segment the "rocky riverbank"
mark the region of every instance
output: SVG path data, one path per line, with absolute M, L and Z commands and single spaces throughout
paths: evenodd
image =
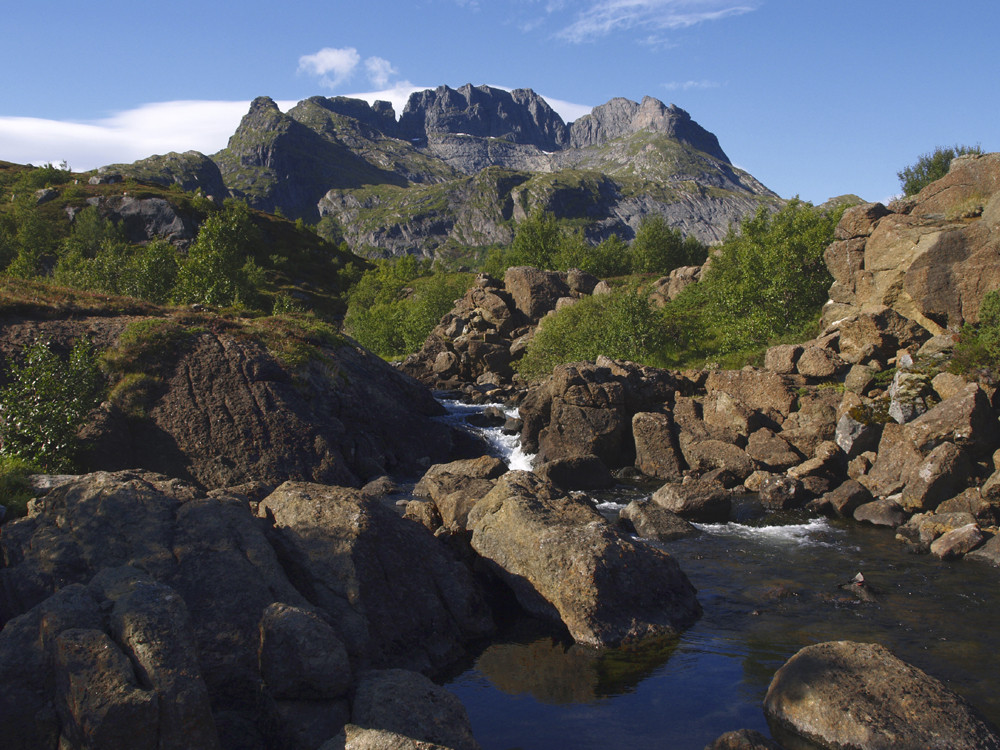
M 704 608 L 680 564 L 653 541 L 689 534 L 690 522 L 727 520 L 739 496 L 755 492 L 768 509 L 799 509 L 887 527 L 913 549 L 948 561 L 972 558 L 1000 563 L 999 394 L 989 380 L 948 370 L 958 326 L 974 321 L 990 284 L 1000 210 L 1000 157 L 959 159 L 949 176 L 904 204 L 856 206 L 845 214 L 827 258 L 836 279 L 823 333 L 808 343 L 771 348 L 760 368 L 671 372 L 608 359 L 560 365 L 543 382 L 519 383 L 511 366 L 545 314 L 605 287 L 594 277 L 513 267 L 502 281 L 482 276 L 400 373 L 345 339 L 254 329 L 251 322 L 136 308 L 127 317 L 19 312 L 5 318 L 0 349 L 8 357 L 37 334 L 64 346 L 82 334 L 113 350 L 145 331 L 142 399 L 105 402 L 85 426 L 91 473 L 40 482 L 27 516 L 0 527 L 0 746 L 15 748 L 153 747 L 216 748 L 476 748 L 463 708 L 428 679 L 476 648 L 512 610 L 550 622 L 579 645 L 597 649 L 677 635 L 697 621 Z M 764 710 L 788 749 L 803 739 L 827 747 L 997 747 L 997 732 L 941 684 L 873 645 L 837 642 L 809 647 L 775 675 Z M 440 405 L 407 372 L 436 387 L 519 405 L 521 445 L 539 455 L 535 471 L 514 471 L 438 420 Z M 616 476 L 654 478 L 661 486 L 612 525 L 576 490 L 613 484 Z M 716 748 L 775 747 L 773 741 L 746 730 L 721 737 Z M 389 474 L 422 477 L 401 515 Z M 684 268 L 660 286 L 664 294 L 699 275 Z

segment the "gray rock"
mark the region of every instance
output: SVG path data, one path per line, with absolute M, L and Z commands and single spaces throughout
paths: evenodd
M 909 519 L 909 514 L 893 501 L 888 499 L 881 499 L 860 505 L 854 512 L 854 517 L 857 521 L 870 523 L 874 525 L 895 528 L 905 523 Z
M 825 747 L 890 748 L 948 748 L 952 750 L 984 750 L 1000 747 L 1000 735 L 979 713 L 939 681 L 896 657 L 880 645 L 842 641 L 817 644 L 801 649 L 776 672 L 765 697 L 764 709 L 773 731 L 779 729 Z
M 850 479 L 808 505 L 818 511 L 852 519 L 857 508 L 867 503 L 873 502 L 873 498 L 868 489 L 855 480 Z
M 793 509 L 803 506 L 807 500 L 805 490 L 801 480 L 788 476 L 772 475 L 763 481 L 758 491 L 761 502 L 766 508 L 781 510 Z
M 867 451 L 873 451 L 877 449 L 882 433 L 882 425 L 877 423 L 863 422 L 856 419 L 848 412 L 842 415 L 836 424 L 835 442 L 849 458 L 853 458 Z
M 645 475 L 662 479 L 675 480 L 682 476 L 684 461 L 676 442 L 675 428 L 671 414 L 661 412 L 638 412 L 632 418 L 632 432 L 636 453 L 635 467 Z
M 606 489 L 615 486 L 616 482 L 614 477 L 600 458 L 594 455 L 584 455 L 557 459 L 550 461 L 544 462 L 534 469 L 537 474 L 563 490 L 581 490 Z
M 1000 536 L 994 535 L 987 540 L 983 545 L 967 553 L 964 559 L 969 560 L 976 560 L 989 563 L 996 566 L 1000 566 Z
M 347 693 L 353 682 L 351 669 L 345 646 L 331 626 L 315 613 L 306 609 L 275 602 L 267 607 L 261 619 L 259 652 L 261 675 L 269 693 L 277 700 L 318 700 L 342 697 Z

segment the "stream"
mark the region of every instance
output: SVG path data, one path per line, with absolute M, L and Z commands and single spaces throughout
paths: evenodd
M 696 588 L 705 613 L 696 624 L 676 638 L 647 641 L 635 647 L 598 651 L 574 644 L 550 626 L 525 618 L 507 624 L 464 670 L 445 683 L 465 704 L 477 739 L 485 750 L 536 750 L 605 748 L 700 750 L 725 732 L 742 728 L 757 729 L 770 737 L 761 706 L 773 673 L 801 647 L 824 641 L 850 640 L 882 643 L 899 657 L 938 678 L 1000 726 L 1000 627 L 1000 570 L 979 561 L 942 562 L 931 556 L 909 554 L 889 530 L 791 513 L 764 512 L 752 495 L 736 502 L 731 523 L 699 525 L 699 536 L 659 545 L 676 558 Z M 588 495 L 609 519 L 632 499 L 649 496 L 659 485 L 620 487 Z M 529 468 L 531 457 L 522 453 L 516 439 L 501 435 L 499 429 L 473 428 L 514 468 Z M 861 572 L 877 594 L 876 602 L 864 602 L 839 587 Z M 484 407 L 445 402 L 453 422 Z

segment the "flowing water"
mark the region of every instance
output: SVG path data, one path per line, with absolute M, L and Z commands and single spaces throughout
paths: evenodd
M 542 624 L 525 619 L 509 624 L 448 687 L 465 703 L 477 738 L 485 750 L 529 749 L 702 748 L 726 731 L 747 727 L 768 733 L 761 706 L 772 674 L 803 646 L 830 640 L 878 641 L 904 660 L 939 678 L 1000 726 L 1000 603 L 1000 569 L 975 561 L 942 562 L 930 556 L 908 554 L 890 531 L 788 513 L 764 513 L 752 497 L 736 505 L 731 523 L 700 525 L 700 535 L 660 546 L 676 558 L 697 589 L 704 616 L 678 638 L 643 643 L 635 648 L 597 651 L 576 645 Z M 605 515 L 612 516 L 632 498 L 648 496 L 655 487 L 623 487 L 591 496 Z M 840 587 L 861 571 L 878 596 L 874 602 L 862 601 Z M 532 457 L 521 454 L 515 459 L 525 467 Z

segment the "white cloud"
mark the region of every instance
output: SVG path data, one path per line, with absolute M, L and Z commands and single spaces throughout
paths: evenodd
M 570 123 L 592 112 L 593 106 L 578 104 L 541 95 L 550 106 L 554 110 L 558 113 L 565 123 Z
M 742 14 L 755 10 L 755 6 L 748 4 L 740 5 L 728 0 L 591 0 L 590 6 L 578 14 L 575 21 L 557 33 L 558 37 L 574 43 L 590 41 L 617 31 L 626 31 L 636 28 L 646 31 L 653 29 L 660 31 L 682 29 L 704 22 Z
M 375 86 L 379 88 L 385 88 L 388 84 L 392 76 L 398 74 L 398 70 L 394 68 L 389 61 L 380 57 L 374 56 L 366 59 L 365 64 L 368 74 L 369 81 Z
M 250 101 L 174 101 L 146 104 L 94 122 L 74 122 L 21 117 L 0 117 L 0 159 L 18 163 L 39 164 L 66 160 L 74 171 L 85 171 L 111 163 L 125 163 L 167 152 L 195 150 L 209 155 L 224 148 L 250 106 Z M 279 107 L 286 108 L 294 102 L 278 102 Z
M 322 48 L 316 54 L 300 56 L 298 72 L 319 76 L 321 85 L 331 88 L 335 88 L 348 79 L 361 61 L 360 55 L 355 48 Z

